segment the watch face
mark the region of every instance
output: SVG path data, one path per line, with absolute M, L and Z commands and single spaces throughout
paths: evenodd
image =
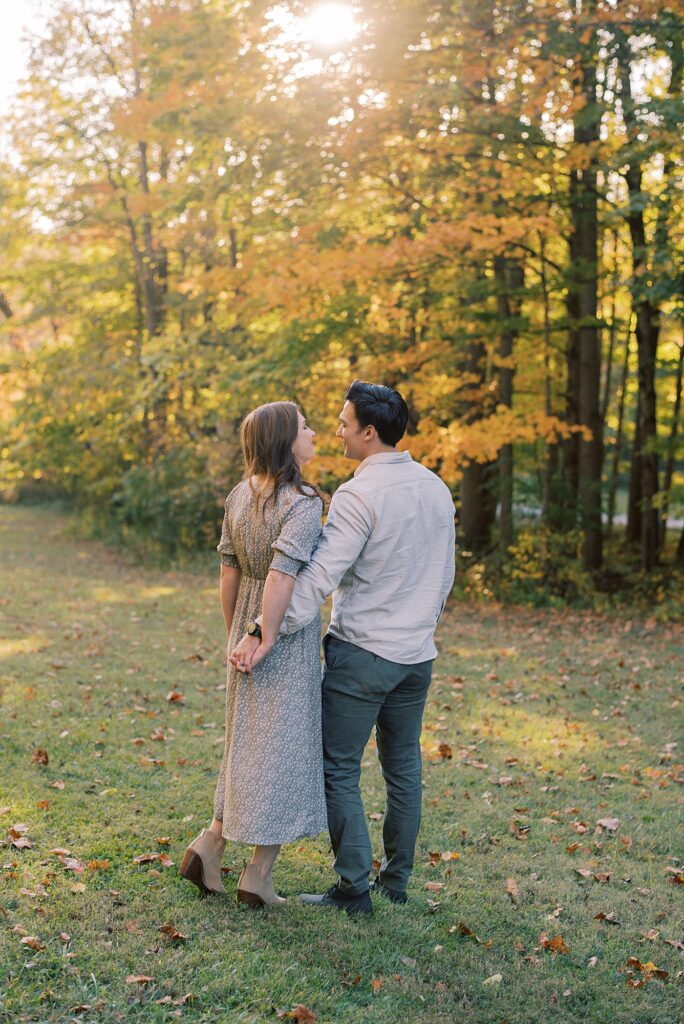
M 247 628 L 247 633 L 252 636 L 256 635 L 259 631 L 259 627 L 257 623 L 250 623 Z

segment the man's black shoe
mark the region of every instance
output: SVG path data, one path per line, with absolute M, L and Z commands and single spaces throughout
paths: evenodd
M 370 887 L 371 891 L 376 892 L 388 899 L 395 904 L 405 904 L 409 900 L 406 892 L 393 889 L 385 885 L 377 878 L 372 883 Z
M 334 885 L 323 894 L 301 894 L 300 899 L 305 905 L 320 907 L 333 907 L 343 911 L 350 915 L 360 914 L 373 915 L 373 909 L 369 891 L 360 894 L 352 895 L 347 894 L 340 890 L 337 885 Z

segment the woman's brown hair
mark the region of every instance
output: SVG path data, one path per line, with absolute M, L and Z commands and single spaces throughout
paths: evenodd
M 280 488 L 290 483 L 299 493 L 308 497 L 323 496 L 314 485 L 302 479 L 300 468 L 291 449 L 299 431 L 298 408 L 293 402 L 282 401 L 264 404 L 251 411 L 243 421 L 241 429 L 241 441 L 244 459 L 246 476 L 253 491 L 257 497 L 257 508 L 263 500 L 263 508 L 270 499 L 275 504 Z M 252 481 L 253 476 L 265 477 L 264 483 L 257 490 Z

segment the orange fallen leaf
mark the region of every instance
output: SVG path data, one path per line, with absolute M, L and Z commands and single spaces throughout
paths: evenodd
M 452 759 L 453 755 L 452 747 L 447 743 L 443 742 L 438 745 L 438 752 L 440 756 L 444 759 Z
M 372 990 L 374 994 L 378 993 L 382 987 L 384 983 L 384 977 L 372 978 L 370 984 Z
M 276 1015 L 281 1019 L 286 1018 L 293 1019 L 299 1022 L 299 1024 L 311 1024 L 317 1019 L 315 1013 L 303 1004 L 296 1004 L 291 1011 L 281 1011 Z
M 438 892 L 442 891 L 445 887 L 445 883 L 441 882 L 436 882 L 431 881 L 424 883 L 424 889 L 433 892 Z
M 516 880 L 513 878 L 508 878 L 506 882 L 506 888 L 508 893 L 513 903 L 517 903 L 519 899 L 519 889 Z
M 179 942 L 188 940 L 190 936 L 182 933 L 176 929 L 173 924 L 168 923 L 159 927 L 159 931 L 167 935 L 168 939 L 173 942 Z
M 154 978 L 150 976 L 144 975 L 128 975 L 125 980 L 127 984 L 136 984 L 145 985 L 153 982 Z
M 20 944 L 25 945 L 36 951 L 44 951 L 45 947 L 37 937 L 29 935 L 20 939 Z
M 540 944 L 543 948 L 551 950 L 553 952 L 563 953 L 564 954 L 569 952 L 568 948 L 565 943 L 561 935 L 554 936 L 553 938 L 548 938 L 546 934 L 543 931 L 540 936 Z

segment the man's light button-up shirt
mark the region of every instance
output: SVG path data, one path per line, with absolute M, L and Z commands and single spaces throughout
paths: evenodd
M 352 479 L 339 487 L 332 500 L 323 534 L 311 560 L 300 572 L 280 632 L 293 633 L 312 619 L 327 596 L 333 592 L 333 606 L 329 634 L 399 664 L 414 664 L 433 659 L 437 654 L 432 636 L 454 580 L 454 506 L 449 490 L 439 477 L 412 459 L 409 453 L 393 451 L 371 455 L 358 466 Z

